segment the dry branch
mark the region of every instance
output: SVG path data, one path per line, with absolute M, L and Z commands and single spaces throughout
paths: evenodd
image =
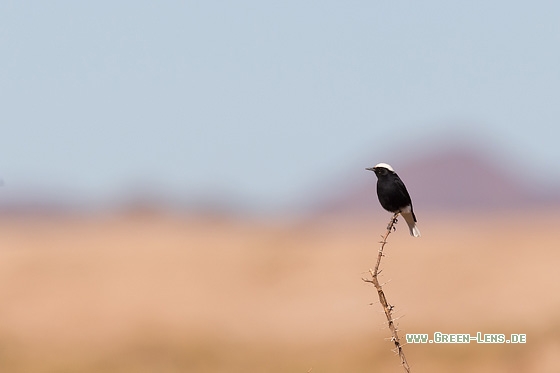
M 410 372 L 410 368 L 407 362 L 398 334 L 398 330 L 395 324 L 392 314 L 394 306 L 390 305 L 387 300 L 381 285 L 378 280 L 379 269 L 384 248 L 387 243 L 387 239 L 391 232 L 395 229 L 395 225 L 397 222 L 398 213 L 395 213 L 392 217 L 387 227 L 387 230 L 380 243 L 381 245 L 379 250 L 376 264 L 373 270 L 371 268 L 369 271 L 371 279 L 362 278 L 365 282 L 372 283 L 375 287 L 379 296 L 379 300 L 384 310 L 387 319 L 388 325 L 392 335 L 391 339 L 395 345 L 395 349 L 399 356 L 401 361 L 401 364 L 406 372 Z

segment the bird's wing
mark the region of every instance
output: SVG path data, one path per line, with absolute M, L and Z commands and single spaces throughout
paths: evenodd
M 402 196 L 404 200 L 406 200 L 408 205 L 410 205 L 410 212 L 415 223 L 417 221 L 416 217 L 414 213 L 411 198 L 406 188 L 406 187 L 400 178 L 397 178 L 395 181 L 398 187 L 398 189 Z
M 406 187 L 400 178 L 396 178 L 395 181 L 398 187 L 398 191 L 407 202 L 407 203 L 411 205 L 412 203 L 411 198 L 406 188 Z

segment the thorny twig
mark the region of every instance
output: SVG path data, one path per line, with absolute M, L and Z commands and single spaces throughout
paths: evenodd
M 381 285 L 378 280 L 379 268 L 384 248 L 387 243 L 387 239 L 391 232 L 396 229 L 395 225 L 397 222 L 398 213 L 395 213 L 392 217 L 387 227 L 387 230 L 380 243 L 381 245 L 379 250 L 376 264 L 373 270 L 371 268 L 369 271 L 372 279 L 367 279 L 363 278 L 364 281 L 373 284 L 378 292 L 379 300 L 384 310 L 387 319 L 388 325 L 392 335 L 391 339 L 395 346 L 395 350 L 398 354 L 401 360 L 401 364 L 407 373 L 409 373 L 410 369 L 403 350 L 403 346 L 400 341 L 398 334 L 398 330 L 394 322 L 392 314 L 394 306 L 389 304 L 384 293 Z

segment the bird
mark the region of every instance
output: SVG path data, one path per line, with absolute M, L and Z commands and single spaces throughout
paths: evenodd
M 374 171 L 377 177 L 377 196 L 382 207 L 386 210 L 395 214 L 400 213 L 405 220 L 409 228 L 411 236 L 420 237 L 420 232 L 416 224 L 417 220 L 413 210 L 411 198 L 404 184 L 391 166 L 385 163 L 380 163 L 375 166 L 365 170 Z

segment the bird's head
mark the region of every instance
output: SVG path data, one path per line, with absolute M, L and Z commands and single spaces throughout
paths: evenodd
M 377 176 L 383 176 L 387 175 L 391 173 L 395 173 L 393 169 L 389 164 L 384 163 L 380 163 L 370 168 L 366 168 L 366 170 L 374 171 Z

